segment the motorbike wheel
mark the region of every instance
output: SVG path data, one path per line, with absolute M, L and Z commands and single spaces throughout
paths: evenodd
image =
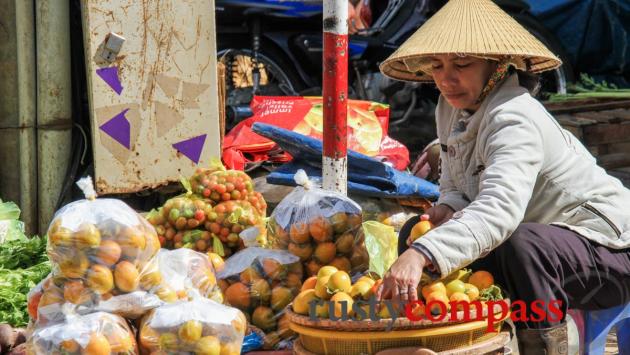
M 254 96 L 252 72 L 254 68 L 253 59 L 254 55 L 252 49 L 242 48 L 232 48 L 226 46 L 218 50 L 218 59 L 226 65 L 226 106 L 231 107 L 247 107 Z M 258 89 L 255 95 L 268 96 L 297 96 L 302 84 L 291 71 L 289 66 L 285 65 L 283 60 L 272 54 L 272 52 L 263 47 L 258 53 L 258 65 L 260 73 L 260 80 Z M 226 129 L 230 129 L 244 117 L 234 118 L 228 117 L 226 124 Z M 232 40 L 230 44 L 237 44 L 239 40 Z
M 552 33 L 548 30 L 535 18 L 528 13 L 514 15 L 515 19 L 546 46 L 551 51 L 562 60 L 563 64 L 558 68 L 544 72 L 540 76 L 540 82 L 541 86 L 539 98 L 544 98 L 544 93 L 556 93 L 565 94 L 567 91 L 567 85 L 575 80 L 573 68 L 568 54 Z

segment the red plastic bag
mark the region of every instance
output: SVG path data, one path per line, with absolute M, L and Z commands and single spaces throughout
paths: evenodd
M 223 162 L 230 169 L 243 170 L 246 163 L 252 162 L 269 161 L 283 163 L 291 160 L 291 156 L 285 152 L 278 153 L 274 142 L 253 132 L 250 127 L 256 122 L 267 123 L 321 140 L 323 139 L 323 110 L 321 97 L 266 97 L 256 96 L 252 101 L 250 105 L 254 115 L 240 123 L 225 136 L 223 148 Z M 404 170 L 409 163 L 409 153 L 406 147 L 387 135 L 389 119 L 389 106 L 368 101 L 348 100 L 348 149 L 353 150 L 389 163 L 397 169 Z

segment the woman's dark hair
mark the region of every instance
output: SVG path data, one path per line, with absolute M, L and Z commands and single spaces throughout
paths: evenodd
M 539 92 L 541 88 L 540 79 L 539 75 L 524 71 L 515 69 L 514 67 L 510 67 L 510 74 L 516 73 L 518 76 L 520 86 L 524 87 L 529 91 L 530 95 L 535 97 Z

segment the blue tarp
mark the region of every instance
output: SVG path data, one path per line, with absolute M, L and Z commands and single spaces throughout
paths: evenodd
M 576 72 L 581 73 L 587 73 L 597 79 L 603 79 L 621 86 L 628 86 L 627 78 L 630 78 L 630 0 L 526 0 L 530 6 L 530 11 L 556 36 L 567 51 Z
M 438 186 L 425 180 L 397 170 L 383 163 L 372 158 L 348 149 L 348 190 L 359 195 L 378 197 L 400 198 L 407 197 L 420 197 L 435 200 L 440 196 Z M 322 141 L 268 124 L 256 123 L 252 127 L 253 131 L 274 141 L 284 150 L 293 155 L 293 161 L 278 168 L 266 177 L 269 183 L 295 186 L 293 176 L 298 169 L 304 169 L 310 178 L 321 178 L 322 160 Z

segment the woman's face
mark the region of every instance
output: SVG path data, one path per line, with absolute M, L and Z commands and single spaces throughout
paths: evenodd
M 445 54 L 431 57 L 432 74 L 435 82 L 440 92 L 450 105 L 458 109 L 464 109 L 474 111 L 478 109 L 480 105 L 476 103 L 489 77 L 494 71 L 496 67 L 496 62 L 489 60 L 468 56 L 461 57 L 453 54 Z

